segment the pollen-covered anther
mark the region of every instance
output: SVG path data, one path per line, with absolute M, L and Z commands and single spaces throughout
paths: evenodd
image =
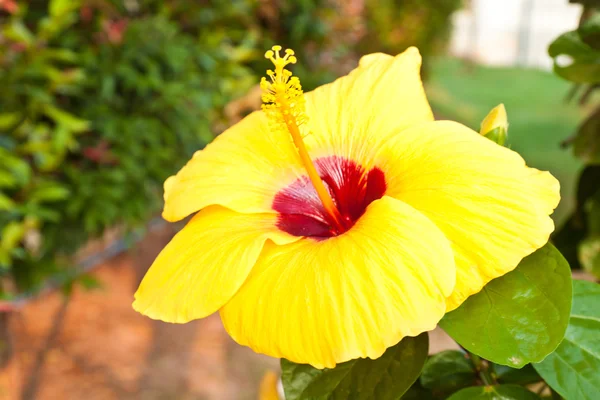
M 308 122 L 305 110 L 305 101 L 300 81 L 297 77 L 293 77 L 291 71 L 285 69 L 286 65 L 297 63 L 293 50 L 286 48 L 284 57 L 280 56 L 281 46 L 276 45 L 265 53 L 265 58 L 269 59 L 274 65 L 274 70 L 267 70 L 268 79 L 263 76 L 260 85 L 263 92 L 262 97 L 263 104 L 262 108 L 269 120 L 270 128 L 274 131 L 285 131 L 289 133 L 310 179 L 328 215 L 338 231 L 344 231 L 346 227 L 340 213 L 332 199 L 312 161 L 303 141 L 306 133 L 302 133 L 300 127 Z
M 269 59 L 274 65 L 274 70 L 267 70 L 267 74 L 268 78 L 263 77 L 260 84 L 263 91 L 262 98 L 263 104 L 262 108 L 269 118 L 271 125 L 275 128 L 284 124 L 286 125 L 292 123 L 298 126 L 307 122 L 307 118 L 305 114 L 305 106 L 301 84 L 298 78 L 292 76 L 292 72 L 284 68 L 290 64 L 295 64 L 297 60 L 292 49 L 286 49 L 282 57 L 280 53 L 282 49 L 281 46 L 273 46 L 272 49 L 265 53 L 265 58 Z

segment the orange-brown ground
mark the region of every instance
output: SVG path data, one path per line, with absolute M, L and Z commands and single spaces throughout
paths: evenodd
M 15 352 L 12 360 L 3 372 L 0 381 L 0 398 L 38 400 L 180 399 L 235 400 L 254 399 L 260 378 L 267 369 L 277 367 L 278 361 L 256 354 L 235 344 L 226 334 L 217 315 L 184 325 L 173 325 L 151 320 L 136 313 L 131 308 L 132 296 L 143 274 L 173 232 L 164 230 L 150 235 L 131 252 L 115 258 L 97 268 L 93 274 L 102 284 L 102 289 L 88 290 L 77 289 L 66 304 L 60 292 L 45 295 L 31 302 L 11 315 L 11 327 Z
M 173 325 L 151 320 L 134 312 L 131 307 L 134 291 L 152 261 L 174 233 L 169 228 L 163 228 L 150 234 L 130 252 L 114 258 L 96 268 L 93 274 L 103 288 L 92 290 L 76 289 L 67 303 L 60 292 L 43 295 L 10 314 L 14 355 L 6 367 L 0 371 L 0 399 L 45 400 L 110 400 L 114 399 L 171 400 L 237 400 L 256 399 L 260 379 L 267 370 L 278 368 L 278 360 L 258 355 L 234 343 L 226 334 L 217 315 L 184 325 Z M 432 353 L 454 346 L 442 331 L 432 332 L 430 347 Z

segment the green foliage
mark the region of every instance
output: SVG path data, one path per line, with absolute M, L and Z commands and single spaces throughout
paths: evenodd
M 459 9 L 463 2 L 463 0 L 365 0 L 366 25 L 365 34 L 359 43 L 359 48 L 362 53 L 367 53 L 375 51 L 381 51 L 394 54 L 399 52 L 410 46 L 417 46 L 423 55 L 426 63 L 431 55 L 438 53 L 445 48 L 450 31 L 451 25 L 450 15 Z
M 580 26 L 577 30 L 565 33 L 555 40 L 550 46 L 548 50 L 549 54 L 554 60 L 554 70 L 557 74 L 566 79 L 576 83 L 600 83 L 600 14 L 596 14 Z M 566 65 L 560 65 L 566 61 Z
M 511 368 L 507 366 L 494 364 L 492 368 L 499 383 L 511 384 L 526 385 L 541 381 L 541 378 L 531 364 L 529 364 L 520 369 Z
M 600 326 L 600 285 L 594 283 L 581 281 L 574 281 L 573 288 L 573 305 L 568 329 L 563 342 L 557 349 L 542 362 L 533 366 L 551 387 L 567 399 L 597 399 L 600 392 L 600 342 L 599 338 Z
M 569 0 L 570 3 L 576 3 L 581 4 L 588 7 L 595 7 L 600 8 L 600 0 Z
M 572 99 L 580 92 L 580 104 L 593 109 L 589 116 L 580 126 L 576 133 L 564 143 L 572 146 L 574 154 L 588 165 L 583 169 L 578 183 L 576 208 L 565 224 L 558 229 L 552 239 L 565 255 L 573 267 L 582 267 L 596 276 L 600 277 L 600 107 L 594 94 L 600 87 L 600 14 L 595 1 L 586 1 L 580 26 L 577 30 L 563 34 L 550 45 L 549 54 L 555 58 L 555 72 L 563 78 L 575 83 L 572 93 Z M 561 58 L 567 56 L 568 65 L 561 65 Z M 596 105 L 590 105 L 596 99 Z
M 499 364 L 520 368 L 528 363 L 541 361 L 559 345 L 567 327 L 571 304 L 571 274 L 569 265 L 554 246 L 549 244 L 525 258 L 513 271 L 487 284 L 482 291 L 470 297 L 457 309 L 445 315 L 439 325 L 455 340 L 471 352 Z
M 430 390 L 433 395 L 440 396 L 453 393 L 458 390 L 475 384 L 477 380 L 477 372 L 474 365 L 465 352 L 460 351 L 448 350 L 434 355 L 428 359 L 420 377 L 420 383 L 422 387 Z
M 572 142 L 574 154 L 586 162 L 592 164 L 600 164 L 600 108 L 598 108 L 580 127 L 577 135 Z
M 403 339 L 400 343 L 387 349 L 381 357 L 375 360 L 367 359 L 352 360 L 338 365 L 332 369 L 318 370 L 308 365 L 296 364 L 282 359 L 282 379 L 287 400 L 339 400 L 343 399 L 366 400 L 376 400 L 399 399 L 414 382 L 418 377 L 427 357 L 428 345 L 428 337 L 426 332 L 414 338 L 408 337 Z
M 145 222 L 160 209 L 162 182 L 213 137 L 213 126 L 221 120 L 220 110 L 233 98 L 245 92 L 256 81 L 253 72 L 231 54 L 237 52 L 234 43 L 223 47 L 224 37 L 210 37 L 211 23 L 205 24 L 195 32 L 205 40 L 184 32 L 166 13 L 150 15 L 142 8 L 134 17 L 107 4 L 100 7 L 69 1 L 54 0 L 32 4 L 29 10 L 22 2 L 17 14 L 0 18 L 0 28 L 5 39 L 0 44 L 0 82 L 4 90 L 0 93 L 0 231 L 0 264 L 5 274 L 13 277 L 21 291 L 41 286 L 51 275 L 62 274 L 71 266 L 70 256 L 88 239 L 117 224 L 134 227 Z
M 501 385 L 497 386 L 483 386 L 466 388 L 449 397 L 448 400 L 535 400 L 540 398 L 537 395 L 521 386 L 515 385 Z

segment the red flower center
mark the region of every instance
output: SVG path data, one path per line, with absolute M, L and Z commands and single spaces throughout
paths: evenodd
M 316 238 L 327 238 L 339 235 L 350 229 L 363 214 L 370 203 L 375 200 L 379 199 L 385 194 L 386 188 L 385 177 L 383 171 L 375 167 L 368 171 L 353 161 L 340 157 L 332 156 L 314 160 L 315 166 L 331 197 L 342 217 L 342 227 L 336 225 L 324 208 L 315 189 L 307 176 L 298 179 L 288 186 L 277 193 L 274 198 L 272 208 L 279 213 L 277 225 L 279 229 L 295 236 L 304 236 Z

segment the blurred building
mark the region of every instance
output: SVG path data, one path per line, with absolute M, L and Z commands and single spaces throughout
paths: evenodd
M 470 58 L 475 62 L 491 65 L 518 65 L 550 69 L 553 63 L 547 54 L 547 47 L 555 38 L 566 31 L 576 29 L 581 12 L 581 5 L 569 4 L 568 0 L 470 0 L 464 9 L 454 14 L 454 25 L 450 49 L 453 55 Z

